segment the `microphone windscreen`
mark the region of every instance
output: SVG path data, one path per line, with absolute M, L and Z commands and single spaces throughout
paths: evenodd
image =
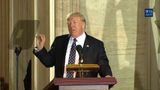
M 82 46 L 81 45 L 77 45 L 76 47 L 76 51 L 77 50 L 79 54 L 82 54 Z

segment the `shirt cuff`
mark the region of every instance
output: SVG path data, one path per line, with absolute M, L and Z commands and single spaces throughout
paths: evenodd
M 40 51 L 41 50 L 36 47 L 34 49 L 35 54 L 36 53 Z

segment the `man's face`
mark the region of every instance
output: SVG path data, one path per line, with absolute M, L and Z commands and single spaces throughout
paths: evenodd
M 80 17 L 76 16 L 72 17 L 68 20 L 68 23 L 67 21 L 69 32 L 72 37 L 76 38 L 81 35 L 84 31 L 85 24 L 81 19 Z

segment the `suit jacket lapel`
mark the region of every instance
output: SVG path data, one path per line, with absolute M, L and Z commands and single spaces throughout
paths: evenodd
M 85 62 L 85 58 L 87 54 L 91 44 L 90 45 L 89 37 L 86 33 L 86 37 L 83 48 L 83 54 L 84 64 Z
M 63 54 L 63 59 L 61 60 L 64 60 L 63 62 L 65 62 L 65 61 L 65 57 L 68 44 L 69 40 L 69 36 L 67 36 L 67 38 L 66 36 L 64 40 L 63 43 L 64 41 L 63 48 L 64 46 L 63 51 L 64 49 L 62 56 Z M 65 63 L 63 63 L 63 64 L 64 64 Z

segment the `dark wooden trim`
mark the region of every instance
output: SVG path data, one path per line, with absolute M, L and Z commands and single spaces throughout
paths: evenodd
M 116 77 L 109 77 L 105 78 L 55 78 L 51 83 L 55 85 L 59 85 L 58 86 L 60 85 L 62 86 L 69 85 L 113 85 L 117 83 L 116 79 L 114 78 Z

